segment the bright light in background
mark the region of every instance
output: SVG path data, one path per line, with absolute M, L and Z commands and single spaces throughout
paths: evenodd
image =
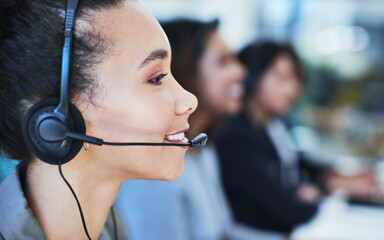
M 315 41 L 317 51 L 322 54 L 327 55 L 331 55 L 341 51 L 349 51 L 354 52 L 361 51 L 367 48 L 370 42 L 370 37 L 368 32 L 364 28 L 356 26 L 349 27 L 345 26 L 340 26 L 320 31 L 317 35 Z
M 329 55 L 336 53 L 340 48 L 341 43 L 341 39 L 338 33 L 333 29 L 328 29 L 330 30 L 321 31 L 316 37 L 316 47 L 318 52 L 322 54 Z
M 137 0 L 142 4 L 162 22 L 181 17 L 196 19 L 205 21 L 220 18 L 219 32 L 232 51 L 237 51 L 250 42 L 269 39 L 279 41 L 291 41 L 294 45 L 303 59 L 312 66 L 325 66 L 341 74 L 343 79 L 353 81 L 369 71 L 372 57 L 368 57 L 372 52 L 370 46 L 374 46 L 377 40 L 371 28 L 369 33 L 363 26 L 372 26 L 368 22 L 384 24 L 384 12 L 382 0 L 367 0 L 363 1 L 339 0 L 316 1 L 312 0 L 179 0 Z M 379 55 L 377 59 L 383 59 Z
M 138 0 L 138 2 L 146 8 L 160 21 L 168 21 L 173 19 L 182 18 L 195 19 L 203 21 L 209 21 L 217 18 L 220 20 L 219 31 L 227 44 L 233 51 L 237 51 L 244 46 L 244 44 L 255 40 L 258 30 L 257 26 L 259 15 L 260 5 L 259 1 L 251 0 L 160 0 Z
M 291 8 L 291 2 L 286 0 L 270 0 L 268 1 L 263 3 L 263 15 L 264 21 L 265 21 L 270 24 L 279 27 L 284 27 L 289 17 L 289 15 Z
M 351 33 L 353 41 L 353 42 L 350 47 L 350 50 L 353 51 L 361 51 L 367 48 L 370 42 L 370 36 L 367 30 L 361 27 L 356 26 L 351 28 Z

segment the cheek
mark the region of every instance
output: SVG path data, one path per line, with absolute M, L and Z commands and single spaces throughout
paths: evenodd
M 229 94 L 229 88 L 234 82 L 230 77 L 228 73 L 222 69 L 216 69 L 212 67 L 211 69 L 204 74 L 202 74 L 200 80 L 201 80 L 200 89 L 203 94 L 202 98 L 213 108 L 220 111 L 227 113 L 231 113 L 237 111 L 241 103 L 240 99 L 234 98 Z
M 121 94 L 116 90 L 113 95 L 106 95 L 103 102 L 96 106 L 89 106 L 85 111 L 86 115 L 86 119 L 93 119 L 87 122 L 87 132 L 108 141 L 125 142 L 163 142 L 163 137 L 169 130 L 174 122 L 174 100 L 171 93 L 165 92 L 159 92 L 141 95 L 133 92 Z M 140 179 L 167 180 L 173 180 L 179 176 L 183 169 L 183 161 L 185 150 L 175 147 L 149 146 L 127 146 L 121 147 L 104 146 L 93 148 L 95 159 L 99 159 L 107 163 L 106 167 L 112 167 L 123 176 L 128 176 Z
M 115 90 L 117 91 L 109 91 L 104 98 L 100 105 L 88 109 L 89 119 L 93 120 L 88 122 L 87 127 L 91 133 L 110 141 L 157 141 L 162 140 L 172 121 L 174 114 L 172 110 L 173 103 L 170 98 L 161 94 L 140 94 L 137 92 Z
M 300 90 L 299 86 L 296 82 L 288 81 L 284 81 L 281 85 L 280 91 L 282 96 L 282 101 L 289 106 L 295 101 L 298 96 Z
M 225 87 L 221 78 L 221 76 L 217 75 L 213 75 L 209 77 L 203 77 L 202 80 L 201 88 L 206 96 L 209 96 L 213 101 L 217 101 L 219 99 L 224 95 L 224 91 Z
M 283 92 L 281 87 L 275 79 L 270 78 L 268 79 L 263 79 L 262 82 L 259 87 L 259 101 L 263 103 L 264 107 L 265 107 L 270 110 L 275 111 L 280 109 L 286 100 L 286 97 L 284 97 L 284 92 Z
M 291 93 L 291 97 L 294 99 L 298 98 L 300 94 L 301 90 L 301 86 L 299 84 L 295 84 L 292 88 Z
M 281 114 L 289 110 L 289 109 L 292 104 L 294 99 L 292 96 L 293 96 L 293 92 L 283 86 L 278 87 L 280 88 L 271 89 L 271 90 L 267 97 L 268 98 L 269 106 L 273 112 L 277 114 Z
M 214 76 L 214 77 L 202 79 L 202 83 L 200 87 L 202 93 L 200 97 L 202 98 L 201 104 L 209 105 L 213 109 L 221 111 L 225 111 L 225 107 L 226 105 L 227 99 L 225 95 L 225 88 L 219 76 Z

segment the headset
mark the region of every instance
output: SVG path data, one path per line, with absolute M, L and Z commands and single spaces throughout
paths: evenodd
M 79 0 L 68 0 L 65 17 L 64 43 L 62 54 L 61 82 L 60 97 L 43 99 L 36 104 L 32 106 L 25 116 L 23 120 L 22 132 L 26 143 L 28 147 L 34 155 L 46 163 L 58 165 L 60 174 L 74 196 L 76 200 L 83 223 L 83 227 L 88 239 L 91 239 L 88 233 L 81 207 L 76 195 L 72 188 L 63 175 L 61 169 L 61 165 L 66 163 L 73 159 L 79 152 L 84 142 L 97 145 L 128 146 L 136 145 L 141 146 L 179 146 L 200 147 L 205 146 L 208 139 L 207 134 L 201 133 L 187 143 L 154 143 L 138 142 L 134 143 L 114 142 L 107 142 L 99 138 L 85 135 L 86 129 L 85 122 L 80 112 L 69 100 L 69 85 L 73 34 L 74 20 Z
M 66 12 L 64 38 L 64 42 L 62 58 L 61 83 L 60 98 L 47 98 L 42 100 L 33 106 L 27 113 L 23 121 L 23 134 L 25 142 L 31 151 L 40 159 L 45 162 L 52 164 L 58 164 L 60 159 L 62 164 L 66 163 L 75 157 L 81 149 L 84 142 L 99 145 L 126 146 L 134 145 L 145 146 L 181 146 L 200 147 L 205 146 L 208 139 L 207 134 L 201 133 L 187 143 L 141 143 L 107 142 L 99 138 L 85 135 L 86 128 L 84 120 L 80 112 L 69 100 L 69 84 L 71 61 L 72 44 L 74 20 L 77 7 L 79 0 L 68 0 Z

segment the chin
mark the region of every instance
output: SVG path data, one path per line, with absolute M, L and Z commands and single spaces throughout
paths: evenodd
M 226 109 L 226 113 L 229 114 L 234 114 L 238 113 L 241 109 L 241 105 L 238 103 L 231 103 L 233 104 L 228 104 Z
M 167 181 L 172 181 L 177 179 L 182 174 L 184 166 L 183 167 L 183 163 L 180 167 L 176 168 L 175 168 L 173 172 L 168 171 L 168 173 L 164 175 L 162 179 L 158 179 L 160 180 Z
M 156 175 L 155 179 L 151 179 L 153 180 L 172 181 L 176 179 L 182 174 L 184 167 L 184 154 L 183 157 L 178 158 L 180 159 L 175 159 L 175 157 L 170 161 L 161 166 L 161 168 L 156 169 Z
M 273 115 L 275 117 L 282 117 L 289 113 L 289 110 L 283 109 L 285 110 L 276 110 Z

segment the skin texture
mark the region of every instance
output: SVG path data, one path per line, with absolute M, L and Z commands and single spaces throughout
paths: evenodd
M 198 96 L 200 104 L 195 114 L 191 116 L 192 127 L 189 136 L 193 136 L 213 125 L 217 123 L 224 115 L 236 113 L 241 109 L 243 93 L 242 85 L 245 75 L 245 68 L 239 62 L 216 31 L 209 36 L 206 44 L 204 52 L 198 62 L 196 88 L 196 95 Z
M 217 32 L 213 32 L 208 39 L 205 50 L 199 62 L 198 68 L 199 72 L 199 85 L 198 89 L 202 92 L 199 96 L 204 101 L 200 101 L 208 108 L 213 108 L 210 110 L 227 113 L 236 113 L 240 108 L 243 91 L 242 90 L 242 84 L 245 74 L 245 70 L 228 48 Z
M 288 112 L 301 91 L 301 84 L 300 80 L 295 72 L 295 67 L 294 63 L 290 57 L 284 54 L 277 57 L 273 65 L 262 75 L 258 86 L 253 95 L 249 100 L 250 104 L 249 110 L 252 114 L 258 124 L 262 123 L 263 124 L 269 119 L 273 117 L 280 116 Z
M 75 104 L 83 114 L 87 128 L 87 134 L 97 136 L 107 141 L 126 142 L 166 142 L 165 136 L 186 130 L 189 126 L 188 117 L 197 108 L 197 99 L 179 85 L 170 72 L 171 51 L 167 38 L 156 20 L 138 4 L 132 1 L 127 1 L 122 6 L 94 13 L 86 20 L 78 19 L 77 27 L 91 27 L 113 44 L 111 51 L 96 68 L 97 91 L 90 104 L 89 98 L 80 96 L 76 99 Z M 93 239 L 97 239 L 103 227 L 109 210 L 113 203 L 122 182 L 131 179 L 145 179 L 172 180 L 178 177 L 183 169 L 183 158 L 187 148 L 162 146 L 150 147 L 127 147 L 97 146 L 91 145 L 88 151 L 83 150 L 74 159 L 62 167 L 65 176 L 77 194 L 83 209 L 89 233 Z M 48 165 L 36 159 L 28 167 L 24 188 L 28 203 L 43 229 L 48 239 L 86 239 L 76 203 L 71 193 L 59 175 L 57 166 Z M 157 57 L 148 60 L 147 58 L 153 51 L 157 51 Z M 161 74 L 169 74 L 161 80 L 157 79 Z

